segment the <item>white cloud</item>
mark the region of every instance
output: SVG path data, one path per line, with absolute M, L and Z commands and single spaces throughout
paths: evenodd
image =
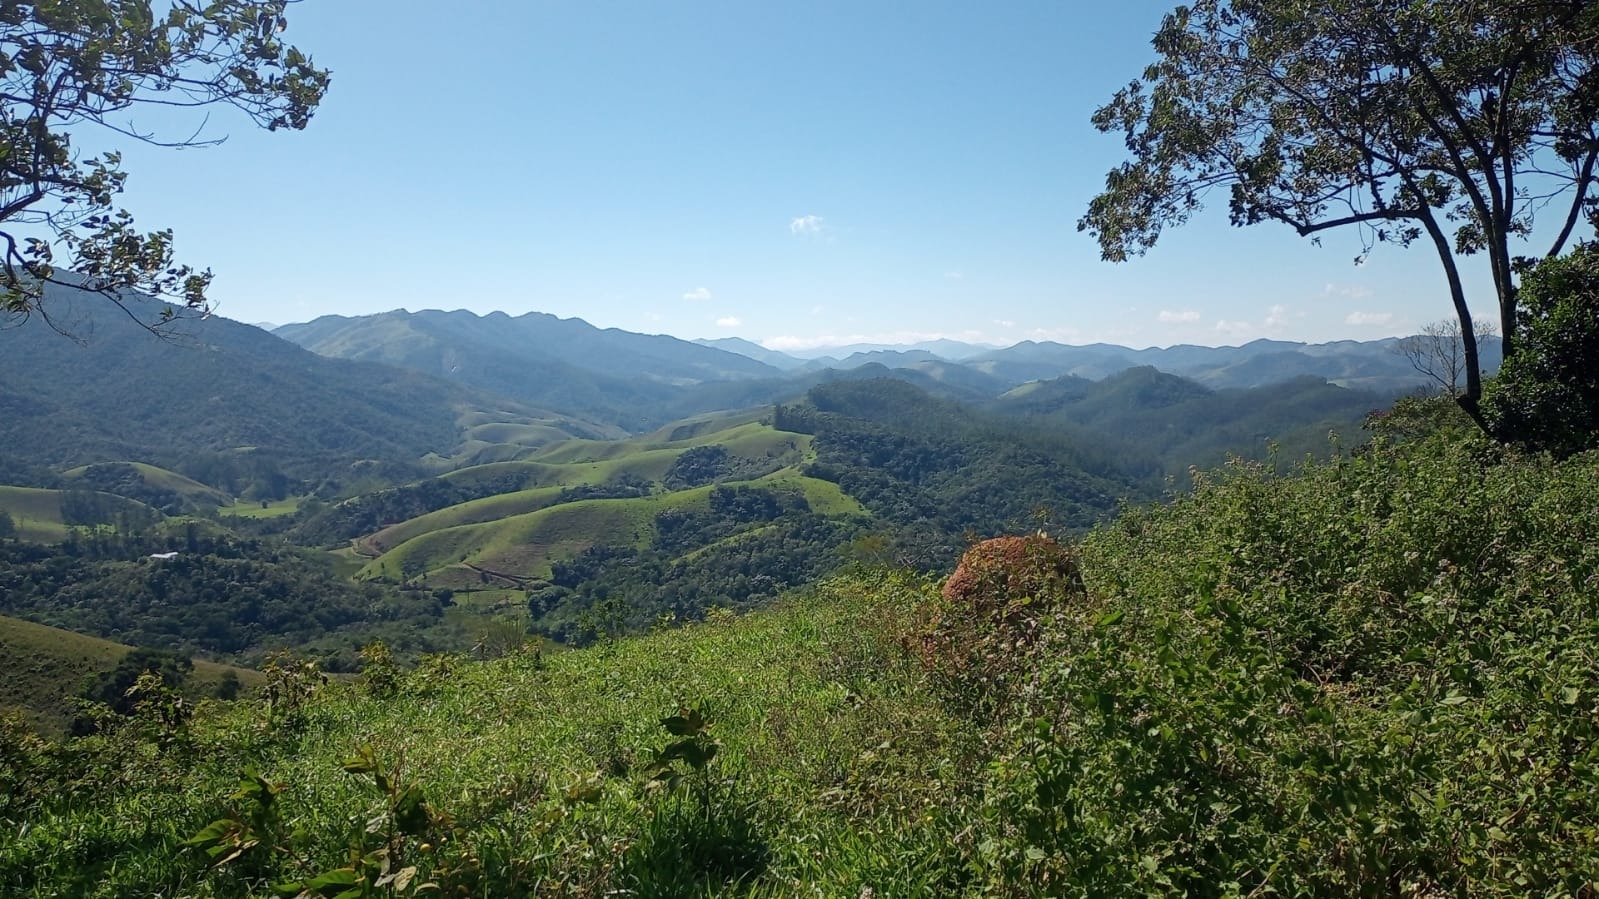
M 1325 296 L 1336 296 L 1355 300 L 1367 298 L 1373 295 L 1369 288 L 1358 285 L 1350 285 L 1327 283 L 1323 292 Z
M 1250 332 L 1255 328 L 1251 322 L 1241 321 L 1218 320 L 1215 325 L 1215 330 L 1219 333 L 1230 336 L 1239 336 Z
M 713 298 L 713 293 L 707 288 L 701 286 L 682 295 L 682 299 L 689 301 L 707 301 Z
M 1346 316 L 1345 323 L 1350 325 L 1363 326 L 1379 326 L 1391 324 L 1395 317 L 1393 313 L 1355 311 Z
M 1285 306 L 1278 304 L 1270 307 L 1266 318 L 1263 323 L 1268 330 L 1274 330 L 1279 329 L 1287 324 L 1287 310 Z
M 812 306 L 810 313 L 812 315 L 820 315 L 825 311 L 826 307 L 820 304 Z
M 1163 323 L 1190 323 L 1198 321 L 1201 317 L 1198 311 L 1190 309 L 1180 310 L 1181 311 L 1162 310 L 1158 313 L 1157 320 Z
M 823 229 L 824 218 L 814 215 L 802 215 L 792 219 L 789 226 L 792 235 L 812 235 L 820 233 Z
M 741 320 L 733 316 L 727 316 L 716 319 L 715 324 L 719 327 L 729 328 L 741 326 Z
M 1014 328 L 1016 323 L 1012 320 L 994 320 L 994 324 L 1007 329 Z
M 1004 346 L 1015 341 L 998 338 L 976 329 L 960 331 L 935 331 L 931 332 L 909 331 L 866 333 L 829 334 L 810 336 L 786 335 L 764 338 L 759 341 L 765 348 L 783 351 L 803 351 L 860 344 L 904 345 L 943 339 L 955 340 L 975 344 L 994 346 Z
M 961 280 L 965 277 L 962 271 L 949 271 L 944 274 L 945 279 L 956 280 Z

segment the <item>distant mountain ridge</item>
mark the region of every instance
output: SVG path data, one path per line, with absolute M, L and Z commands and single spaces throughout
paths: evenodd
M 269 465 L 299 477 L 347 471 L 356 463 L 377 462 L 414 467 L 427 453 L 451 454 L 466 438 L 465 414 L 480 419 L 538 423 L 567 436 L 614 437 L 615 429 L 563 416 L 464 385 L 385 365 L 320 356 L 250 325 L 215 316 L 173 322 L 159 339 L 104 297 L 51 285 L 46 294 L 54 320 L 70 331 L 71 339 L 37 321 L 5 332 L 0 360 L 0 457 L 29 465 L 62 468 L 103 461 L 148 462 L 175 469 L 193 466 L 199 455 L 217 455 L 241 466 Z M 132 304 L 135 314 L 156 316 L 161 306 Z
M 482 386 L 527 401 L 580 412 L 605 409 L 617 424 L 636 430 L 657 420 L 629 422 L 639 404 L 666 403 L 677 416 L 718 408 L 685 396 L 705 385 L 734 381 L 753 382 L 741 394 L 763 394 L 757 384 L 770 383 L 773 396 L 810 388 L 818 381 L 806 374 L 881 365 L 894 372 L 916 372 L 948 385 L 995 395 L 1018 385 L 1070 375 L 1096 380 L 1145 365 L 1219 389 L 1259 387 L 1307 376 L 1350 388 L 1393 394 L 1429 384 L 1399 351 L 1397 338 L 1319 343 L 1261 339 L 1238 346 L 1179 345 L 1138 349 L 1112 344 L 1071 345 L 1027 340 L 1002 349 L 946 339 L 903 345 L 863 344 L 784 353 L 738 337 L 689 340 L 594 326 L 578 318 L 564 319 L 542 313 L 477 315 L 463 310 L 408 312 L 402 310 L 365 317 L 326 316 L 309 323 L 284 325 L 272 332 L 323 355 L 385 362 Z M 1486 372 L 1499 365 L 1499 340 L 1490 338 L 1481 349 Z M 706 396 L 728 391 L 712 387 Z

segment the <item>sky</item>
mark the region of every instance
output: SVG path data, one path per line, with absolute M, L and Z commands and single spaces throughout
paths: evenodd
M 716 2 L 311 0 L 290 7 L 287 38 L 333 72 L 331 91 L 305 132 L 261 132 L 230 111 L 213 112 L 204 127 L 222 145 L 184 151 L 125 145 L 126 205 L 144 228 L 174 228 L 180 261 L 213 269 L 217 313 L 240 321 L 282 323 L 403 308 L 552 313 L 610 327 L 689 338 L 739 336 L 779 350 L 948 338 L 1004 346 L 1024 339 L 1133 345 L 1236 344 L 1261 337 L 1313 341 L 1403 335 L 1451 313 L 1438 260 L 1425 248 L 1379 248 L 1360 266 L 1357 234 L 1329 231 L 1319 249 L 1282 226 L 1229 227 L 1223 202 L 1165 236 L 1147 256 L 1117 265 L 1100 261 L 1096 242 L 1075 224 L 1123 152 L 1121 138 L 1092 128 L 1090 114 L 1154 58 L 1148 41 L 1171 3 L 1133 0 L 1116 3 L 778 0 Z M 1484 268 L 1467 267 L 1478 309 L 1493 308 Z

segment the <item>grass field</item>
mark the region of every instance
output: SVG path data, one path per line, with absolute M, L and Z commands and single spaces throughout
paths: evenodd
M 231 515 L 248 518 L 263 519 L 274 518 L 294 514 L 303 498 L 299 497 L 291 497 L 283 500 L 270 501 L 264 506 L 259 502 L 251 502 L 243 501 L 220 510 L 223 515 Z
M 57 543 L 66 537 L 69 527 L 62 518 L 62 491 L 46 489 L 8 486 L 0 486 L 0 510 L 10 515 L 17 528 L 16 538 L 26 541 L 46 543 Z M 103 498 L 111 509 L 123 508 L 159 518 L 159 514 L 134 500 L 102 493 L 94 492 L 95 496 Z
M 143 480 L 152 487 L 173 492 L 200 506 L 227 506 L 234 500 L 222 491 L 199 482 L 181 474 L 167 469 L 141 462 L 125 462 L 137 470 Z M 82 474 L 88 466 L 82 466 L 62 473 L 67 477 L 75 477 Z
M 0 486 L 0 510 L 10 515 L 17 528 L 16 536 L 20 539 L 33 542 L 57 542 L 65 536 L 67 529 L 61 518 L 59 491 L 34 488 Z
M 521 578 L 548 578 L 552 562 L 570 557 L 598 543 L 646 546 L 654 537 L 654 517 L 668 508 L 706 508 L 713 485 L 639 498 L 586 500 L 550 506 L 530 512 L 420 532 L 401 543 L 384 542 L 388 549 L 363 567 L 359 576 L 394 578 L 466 565 Z M 813 510 L 823 515 L 866 515 L 867 511 L 833 484 L 787 470 L 754 481 L 725 484 L 800 490 Z M 428 579 L 436 585 L 451 586 L 482 581 L 477 575 L 455 570 L 450 576 Z M 459 506 L 423 517 L 441 524 L 460 516 Z M 486 510 L 511 508 L 512 499 L 495 506 L 502 497 L 490 497 Z M 390 530 L 397 533 L 412 526 L 409 521 Z
M 5 674 L 0 679 L 0 710 L 17 710 L 44 734 L 61 734 L 75 712 L 73 701 L 87 679 L 113 668 L 131 650 L 129 646 L 7 616 L 0 616 L 0 658 L 5 659 Z M 186 689 L 193 696 L 213 695 L 225 672 L 233 670 L 247 689 L 261 682 L 258 672 L 197 660 Z

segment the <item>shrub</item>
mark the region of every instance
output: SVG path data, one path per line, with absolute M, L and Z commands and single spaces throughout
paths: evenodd
M 1043 535 L 993 538 L 968 549 L 938 598 L 925 603 L 918 612 L 906 645 L 932 676 L 936 686 L 965 714 L 990 715 L 1002 705 L 1014 674 L 1024 669 L 1042 619 L 1065 599 L 1084 596 L 1082 576 L 1072 550 Z

